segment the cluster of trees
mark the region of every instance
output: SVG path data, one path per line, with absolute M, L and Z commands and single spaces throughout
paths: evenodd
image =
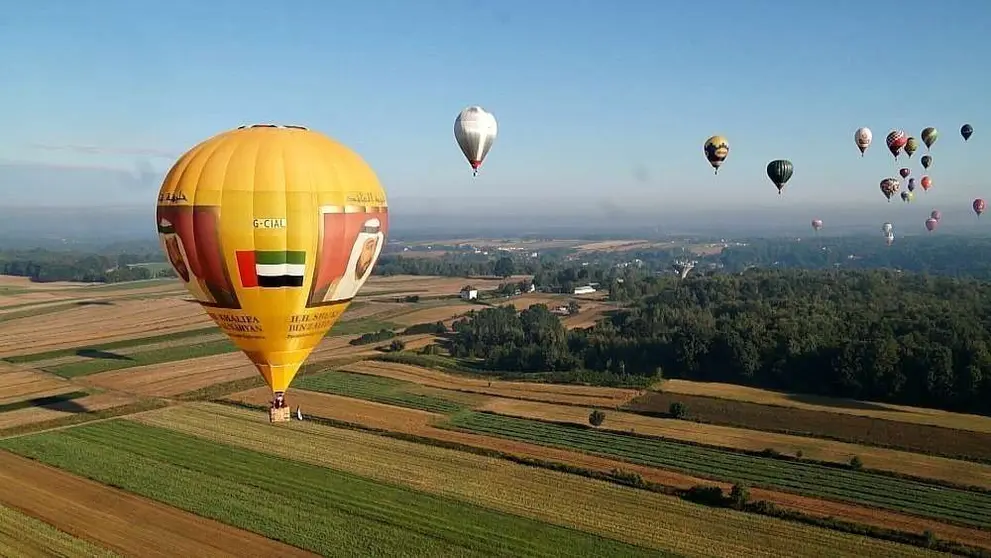
M 479 359 L 480 365 L 495 369 L 530 372 L 576 369 L 626 375 L 670 377 L 735 383 L 796 392 L 891 402 L 991 414 L 991 282 L 885 271 L 829 271 L 751 270 L 743 273 L 692 277 L 681 281 L 666 276 L 637 281 L 639 301 L 588 329 L 568 332 L 548 309 L 537 305 L 517 314 L 508 306 L 477 311 L 456 323 L 450 349 L 455 356 Z
M 90 282 L 105 282 L 109 283 L 174 276 L 172 268 L 158 269 L 133 264 L 163 261 L 164 257 L 160 252 L 107 254 L 35 249 L 31 250 L 0 250 L 0 274 L 6 275 L 28 277 L 37 282 L 67 281 Z

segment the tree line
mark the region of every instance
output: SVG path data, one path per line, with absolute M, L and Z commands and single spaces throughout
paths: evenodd
M 5 275 L 27 277 L 36 282 L 70 281 L 81 282 L 102 282 L 109 283 L 175 276 L 171 268 L 155 270 L 135 264 L 164 261 L 164 256 L 160 252 L 107 254 L 35 249 L 31 250 L 0 250 L 0 274 Z
M 991 282 L 885 271 L 750 270 L 744 273 L 691 277 L 685 280 L 669 277 L 644 278 L 635 282 L 637 292 L 631 307 L 614 313 L 591 328 L 569 332 L 547 308 L 538 304 L 518 313 L 508 306 L 477 311 L 454 323 L 450 353 L 493 370 L 532 372 L 579 370 L 611 376 L 680 378 L 733 383 L 795 392 L 887 402 L 991 414 Z

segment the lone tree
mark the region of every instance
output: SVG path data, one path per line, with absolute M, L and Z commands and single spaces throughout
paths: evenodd
M 750 494 L 749 487 L 744 483 L 740 482 L 733 485 L 729 497 L 729 502 L 731 507 L 738 510 L 742 510 L 750 500 Z
M 397 352 L 405 350 L 405 343 L 401 340 L 395 339 L 390 343 L 389 348 L 389 352 Z
M 855 455 L 852 458 L 849 463 L 850 467 L 855 470 L 859 470 L 863 468 L 863 463 L 860 457 Z
M 588 420 L 592 426 L 597 427 L 601 425 L 604 421 L 606 417 L 605 413 L 599 410 L 593 410 L 590 414 Z
M 673 418 L 682 419 L 686 416 L 687 412 L 687 408 L 685 404 L 681 402 L 672 402 L 669 408 L 669 415 Z

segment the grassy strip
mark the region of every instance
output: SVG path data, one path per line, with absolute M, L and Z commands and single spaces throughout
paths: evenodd
M 64 304 L 54 304 L 50 306 L 34 309 L 21 310 L 12 312 L 8 312 L 0 314 L 0 323 L 18 319 L 44 315 L 63 311 L 78 307 L 75 300 Z
M 0 447 L 66 470 L 213 519 L 328 556 L 555 556 L 657 556 L 656 552 L 592 535 L 482 508 L 454 500 L 386 484 L 348 474 L 127 421 L 110 421 L 56 432 L 2 441 Z
M 645 480 L 638 474 L 616 469 L 606 472 L 589 469 L 555 461 L 533 458 L 486 448 L 481 448 L 461 443 L 387 430 L 339 420 L 307 414 L 307 421 L 331 427 L 372 433 L 388 438 L 470 453 L 476 455 L 507 460 L 522 465 L 575 475 L 625 486 L 673 496 L 707 506 L 728 507 L 730 502 L 720 494 L 718 499 L 699 500 L 692 490 L 684 490 Z M 828 517 L 824 518 L 794 510 L 777 507 L 772 503 L 764 501 L 753 501 L 747 503 L 742 511 L 842 532 L 975 558 L 991 558 L 991 554 L 988 550 L 934 537 L 931 533 L 916 533 L 884 528 Z M 268 407 L 237 401 L 219 400 L 214 403 L 250 410 L 265 411 Z
M 168 402 L 158 399 L 149 399 L 130 404 L 93 411 L 88 411 L 80 413 L 75 413 L 49 420 L 15 426 L 0 430 L 0 439 L 16 437 L 43 431 L 63 428 L 97 420 L 105 419 L 158 409 L 167 406 Z
M 55 395 L 17 401 L 4 404 L 0 404 L 0 413 L 35 407 L 57 407 L 59 404 L 90 395 L 85 391 L 72 391 L 74 392 L 63 393 Z
M 329 371 L 321 374 L 304 377 L 294 382 L 296 389 L 308 390 L 361 399 L 386 404 L 438 413 L 450 414 L 463 410 L 464 406 L 442 398 L 407 392 L 406 387 L 413 385 L 408 382 L 393 379 L 339 371 Z
M 639 464 L 680 471 L 694 475 L 729 481 L 744 481 L 760 486 L 787 490 L 808 496 L 853 502 L 922 516 L 969 526 L 985 527 L 991 524 L 991 495 L 951 489 L 858 471 L 846 471 L 809 463 L 783 461 L 658 439 L 653 439 L 479 412 L 458 414 L 449 421 L 449 426 L 471 432 L 601 455 Z
M 0 556 L 15 557 L 32 557 L 55 556 L 66 558 L 115 558 L 119 556 L 113 552 L 99 547 L 85 540 L 74 537 L 44 522 L 4 506 L 0 506 Z

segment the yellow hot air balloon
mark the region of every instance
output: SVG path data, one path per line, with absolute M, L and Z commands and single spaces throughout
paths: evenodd
M 283 396 L 302 363 L 344 312 L 371 273 L 384 244 L 388 226 L 387 197 L 373 170 L 354 151 L 322 134 L 300 127 L 261 126 L 240 127 L 217 135 L 197 145 L 181 157 L 169 171 L 160 190 L 157 209 L 158 232 L 164 249 L 179 278 L 220 328 L 242 349 L 262 374 L 274 394 L 271 415 L 273 421 L 289 420 L 289 408 Z

